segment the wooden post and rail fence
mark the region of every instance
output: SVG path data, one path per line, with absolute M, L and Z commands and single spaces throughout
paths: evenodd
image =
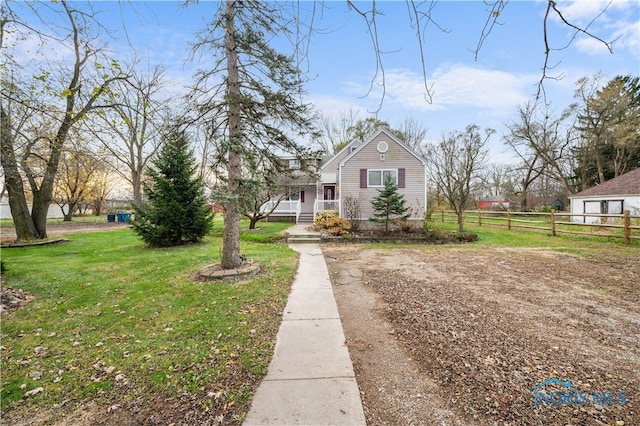
M 554 236 L 560 233 L 578 235 L 623 238 L 626 245 L 630 244 L 632 240 L 640 240 L 640 216 L 632 216 L 629 210 L 625 210 L 622 214 L 605 214 L 587 213 L 581 214 L 566 212 L 516 212 L 508 210 L 498 211 L 468 210 L 463 213 L 463 223 L 472 224 L 479 226 L 488 226 L 505 227 L 510 230 L 518 228 L 549 231 Z M 457 222 L 457 214 L 451 210 L 439 210 L 441 222 Z M 438 211 L 434 211 L 434 217 Z

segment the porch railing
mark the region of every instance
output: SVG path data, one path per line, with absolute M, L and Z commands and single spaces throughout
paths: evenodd
M 284 200 L 279 202 L 273 201 L 269 201 L 261 206 L 260 211 L 266 213 L 274 209 L 272 214 L 279 215 L 286 215 L 295 216 L 297 222 L 299 216 L 301 212 L 301 202 L 298 200 Z M 277 206 L 273 207 L 277 202 Z
M 316 200 L 314 206 L 314 218 L 320 212 L 326 210 L 332 210 L 339 211 L 339 200 Z

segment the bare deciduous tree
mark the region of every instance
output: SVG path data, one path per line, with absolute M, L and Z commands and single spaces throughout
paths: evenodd
M 612 2 L 604 2 L 602 8 L 587 25 L 581 26 L 574 23 L 565 17 L 566 6 L 554 0 L 547 0 L 543 18 L 540 23 L 542 27 L 542 44 L 544 53 L 541 59 L 541 75 L 537 85 L 537 99 L 546 97 L 544 85 L 546 80 L 558 80 L 562 78 L 562 74 L 552 74 L 558 66 L 552 62 L 552 53 L 567 49 L 579 35 L 585 35 L 603 44 L 613 54 L 612 41 L 607 41 L 593 33 L 590 29 L 591 24 L 605 14 Z M 438 22 L 437 9 L 438 1 L 423 1 L 407 0 L 407 9 L 408 25 L 414 31 L 416 43 L 419 52 L 418 57 L 422 72 L 425 102 L 432 103 L 433 99 L 433 83 L 429 82 L 428 72 L 427 31 L 433 27 L 438 31 L 448 33 L 449 29 L 442 27 Z M 384 3 L 373 0 L 368 5 L 364 2 L 355 2 L 347 0 L 348 8 L 360 16 L 365 24 L 370 37 L 374 54 L 375 71 L 370 83 L 367 95 L 373 92 L 374 88 L 380 88 L 382 91 L 376 112 L 380 111 L 384 102 L 386 91 L 385 52 L 381 47 L 382 36 L 378 23 L 379 17 L 384 15 Z M 501 21 L 504 10 L 508 8 L 509 0 L 486 0 L 482 3 L 485 7 L 485 22 L 478 38 L 478 42 L 473 54 L 478 58 L 485 42 L 489 37 L 496 26 L 506 24 Z M 573 32 L 569 42 L 563 41 L 559 42 L 552 39 L 549 28 L 553 17 L 559 19 L 567 28 Z
M 40 239 L 46 237 L 46 217 L 53 195 L 54 183 L 61 157 L 70 131 L 91 112 L 108 106 L 103 97 L 111 84 L 127 77 L 118 63 L 104 56 L 104 49 L 97 45 L 96 18 L 90 7 L 79 10 L 76 4 L 63 1 L 45 6 L 56 15 L 57 22 L 41 22 L 47 29 L 35 30 L 36 25 L 23 22 L 13 12 L 13 7 L 21 7 L 17 4 L 4 3 L 0 20 L 0 49 L 12 60 L 7 61 L 5 73 L 11 78 L 3 79 L 0 107 L 2 165 L 5 172 L 9 201 L 18 239 Z M 21 40 L 29 40 L 35 36 L 42 41 L 41 50 L 21 64 L 12 54 L 13 49 L 19 48 Z M 52 49 L 48 43 L 63 46 L 71 52 L 67 63 L 47 61 L 43 54 L 44 49 Z M 42 175 L 34 175 L 28 165 L 30 156 L 38 156 L 44 164 Z M 9 32 L 22 33 L 23 38 L 16 40 L 15 45 L 4 46 L 5 36 Z M 23 184 L 23 177 L 28 183 L 32 201 L 32 209 L 30 214 L 27 205 L 27 191 Z M 37 152 L 31 150 L 38 144 L 46 149 Z M 36 11 L 46 4 L 29 5 Z M 42 127 L 43 122 L 51 123 L 51 127 Z
M 428 129 L 422 126 L 422 124 L 416 120 L 412 119 L 406 119 L 399 128 L 393 131 L 406 145 L 417 153 L 422 154 L 423 149 L 425 142 Z
M 521 190 L 522 209 L 526 209 L 526 198 L 527 188 L 537 179 L 543 175 L 550 177 L 558 181 L 564 189 L 567 195 L 576 192 L 574 173 L 573 149 L 576 142 L 576 133 L 573 125 L 575 107 L 571 106 L 556 116 L 550 106 L 533 103 L 518 107 L 518 120 L 507 124 L 509 131 L 503 138 L 505 142 L 520 159 L 524 171 Z
M 349 143 L 352 139 L 351 129 L 353 129 L 357 121 L 358 112 L 351 108 L 349 110 L 340 112 L 337 118 L 331 118 L 327 116 L 320 116 L 317 124 L 319 131 L 318 137 L 312 142 L 316 144 L 327 154 L 332 155 L 337 153 Z
M 109 91 L 108 96 L 113 106 L 86 123 L 88 127 L 111 155 L 114 171 L 132 186 L 133 194 L 133 202 L 139 206 L 142 202 L 142 183 L 144 172 L 150 161 L 160 149 L 160 131 L 167 118 L 171 100 L 163 97 L 162 92 L 165 82 L 163 78 L 164 69 L 158 66 L 150 71 L 148 75 L 138 72 L 126 81 L 119 81 Z
M 488 153 L 486 146 L 488 140 L 495 131 L 491 129 L 485 130 L 485 136 L 481 135 L 479 126 L 469 125 L 464 132 L 457 131 L 444 135 L 438 143 L 427 146 L 425 156 L 428 166 L 429 179 L 437 186 L 439 192 L 446 200 L 457 215 L 458 227 L 459 231 L 463 231 L 463 214 L 469 202 L 472 191 L 479 181 L 479 174 L 485 165 Z
M 88 204 L 93 184 L 96 176 L 105 166 L 104 162 L 97 154 L 90 151 L 86 143 L 70 140 L 72 146 L 63 153 L 61 157 L 59 168 L 54 187 L 53 199 L 62 210 L 64 221 L 71 221 L 74 214 L 83 203 Z M 72 139 L 81 138 L 76 133 L 69 138 Z

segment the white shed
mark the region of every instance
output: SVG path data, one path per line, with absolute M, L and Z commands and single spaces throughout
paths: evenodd
M 597 214 L 622 214 L 624 210 L 629 210 L 632 216 L 640 216 L 640 167 L 632 171 L 573 195 L 569 197 L 571 206 L 571 213 L 580 214 L 592 213 Z M 575 216 L 572 221 L 577 222 L 593 223 L 600 222 L 600 218 L 596 217 L 589 217 Z

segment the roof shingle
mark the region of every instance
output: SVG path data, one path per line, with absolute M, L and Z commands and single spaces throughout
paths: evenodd
M 640 168 L 639 168 L 612 179 L 611 179 L 601 184 L 572 195 L 570 198 L 579 197 L 601 196 L 622 195 L 640 195 Z

